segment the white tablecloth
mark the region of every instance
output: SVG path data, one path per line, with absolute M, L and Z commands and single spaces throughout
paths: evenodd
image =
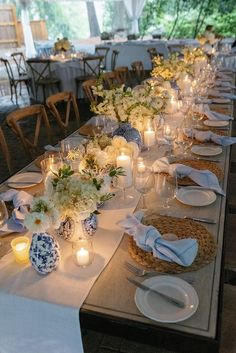
M 162 54 L 167 58 L 169 53 L 166 44 L 166 42 L 157 40 L 149 41 L 130 41 L 122 43 L 118 43 L 101 45 L 97 46 L 108 47 L 110 49 L 107 56 L 107 70 L 111 70 L 111 56 L 113 50 L 118 50 L 119 54 L 117 60 L 116 66 L 128 66 L 131 70 L 131 63 L 135 61 L 142 61 L 146 70 L 150 70 L 152 66 L 151 67 L 151 62 L 149 54 L 146 50 L 151 47 L 156 48 L 157 52 Z

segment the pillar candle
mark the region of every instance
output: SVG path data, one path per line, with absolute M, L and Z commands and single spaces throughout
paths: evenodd
M 150 129 L 149 129 L 145 131 L 144 132 L 144 144 L 146 147 L 150 147 L 154 145 L 155 143 L 155 131 Z
M 130 156 L 126 155 L 125 152 L 121 152 L 121 155 L 118 156 L 116 160 L 117 166 L 123 168 L 124 170 L 125 175 L 123 176 L 119 176 L 118 181 L 118 186 L 123 187 L 123 188 L 130 187 L 132 184 L 132 167 L 131 160 Z

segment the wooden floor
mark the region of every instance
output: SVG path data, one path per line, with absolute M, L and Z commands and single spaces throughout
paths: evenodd
M 226 220 L 225 234 L 226 242 L 225 268 L 226 270 L 224 290 L 222 330 L 222 339 L 220 353 L 236 353 L 236 286 L 234 286 L 236 283 L 236 146 L 232 147 L 231 160 L 233 161 L 228 185 L 228 212 Z M 85 353 L 177 353 L 172 351 L 168 351 L 158 348 L 147 345 L 139 344 L 135 342 L 113 336 L 104 335 L 93 331 L 83 331 L 83 340 Z M 6 135 L 13 161 L 14 173 L 29 162 L 24 153 L 19 141 L 13 134 L 8 127 L 4 125 L 4 121 L 8 113 L 18 107 L 10 101 L 9 96 L 4 97 L 0 97 L 0 121 Z M 85 122 L 91 115 L 88 104 L 79 102 L 79 108 L 81 116 L 81 124 Z M 0 154 L 0 181 L 5 180 L 9 175 L 4 161 Z M 63 138 L 63 136 L 54 121 L 50 116 L 50 121 L 53 127 L 54 137 L 55 142 Z M 20 107 L 31 104 L 25 92 L 23 96 L 19 101 Z M 72 121 L 69 128 L 68 133 L 70 133 L 76 129 L 75 121 Z M 43 146 L 48 143 L 43 136 L 41 140 L 41 152 L 44 151 Z

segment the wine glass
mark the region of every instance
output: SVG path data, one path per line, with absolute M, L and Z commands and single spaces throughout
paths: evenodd
M 165 124 L 163 130 L 163 136 L 168 143 L 169 147 L 168 154 L 172 155 L 171 154 L 173 150 L 173 142 L 176 136 L 176 129 L 172 127 L 169 124 Z
M 161 203 L 161 207 L 166 209 L 170 208 L 170 201 L 174 199 L 176 192 L 176 185 L 172 184 L 168 181 L 168 176 L 164 174 L 158 174 L 157 176 L 156 174 L 155 185 L 155 190 L 159 199 L 160 199 Z
M 149 192 L 150 192 L 154 185 L 154 180 L 153 175 L 150 169 L 146 167 L 143 171 L 140 171 L 137 169 L 134 174 L 134 185 L 136 190 L 141 193 L 140 204 L 141 204 L 140 208 L 143 210 L 147 210 L 148 208 L 146 204 L 145 195 Z
M 7 208 L 4 201 L 2 200 L 0 200 L 0 227 L 1 227 L 5 224 L 9 217 L 8 214 Z M 0 247 L 2 245 L 1 241 L 0 243 Z

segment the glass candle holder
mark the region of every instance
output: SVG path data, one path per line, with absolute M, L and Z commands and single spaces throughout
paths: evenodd
M 29 255 L 30 241 L 28 237 L 24 236 L 21 236 L 16 238 L 11 241 L 11 246 L 15 257 L 15 261 L 20 264 L 27 264 L 29 261 Z
M 86 238 L 81 238 L 72 244 L 72 246 L 73 260 L 77 266 L 84 268 L 91 264 L 94 258 L 94 253 L 93 248 L 92 239 Z

